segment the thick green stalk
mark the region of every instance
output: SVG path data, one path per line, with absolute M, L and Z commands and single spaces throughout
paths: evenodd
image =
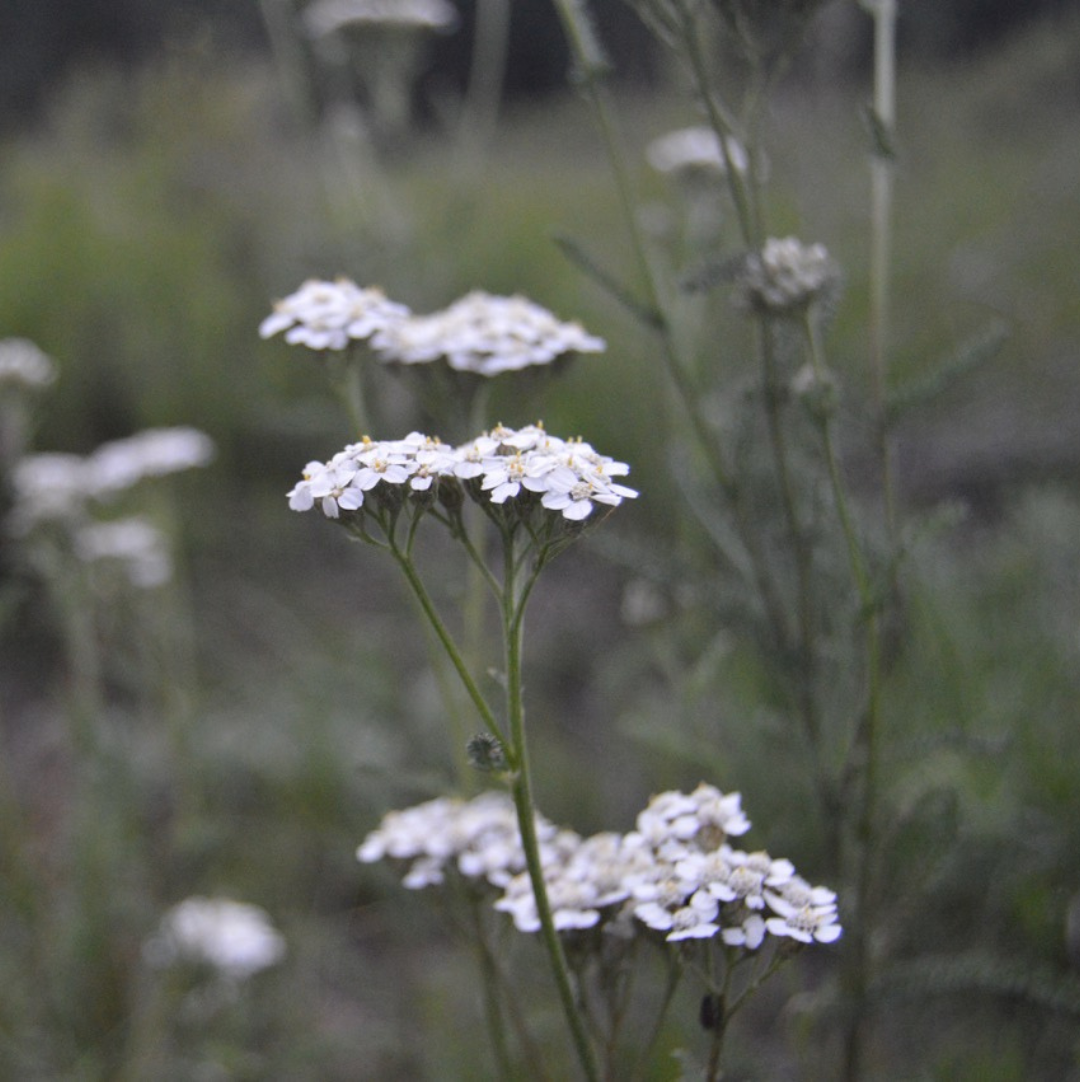
M 600 1077 L 593 1048 L 577 1003 L 565 954 L 555 924 L 547 893 L 536 826 L 530 766 L 525 728 L 522 673 L 522 649 L 524 606 L 538 573 L 534 571 L 522 590 L 520 600 L 515 578 L 514 538 L 507 532 L 504 536 L 504 561 L 503 616 L 506 664 L 506 692 L 509 740 L 516 766 L 511 785 L 526 862 L 541 926 L 541 931 L 564 1012 L 584 1074 L 590 1082 L 599 1082 Z
M 508 1080 L 513 1076 L 511 1059 L 499 996 L 502 984 L 496 959 L 492 950 L 487 942 L 478 900 L 471 895 L 467 901 L 479 966 L 482 977 L 484 1011 L 499 1077 Z
M 501 740 L 502 735 L 494 714 L 465 663 L 450 633 L 444 624 L 433 602 L 409 557 L 391 540 L 389 549 L 403 572 L 426 617 L 455 669 L 489 733 Z

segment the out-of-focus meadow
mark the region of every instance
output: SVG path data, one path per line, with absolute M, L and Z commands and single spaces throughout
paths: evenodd
M 305 462 L 326 458 L 355 435 L 305 352 L 256 334 L 272 303 L 308 278 L 348 275 L 424 312 L 474 289 L 524 294 L 608 340 L 606 354 L 582 357 L 540 393 L 496 385 L 488 420 L 582 434 L 630 466 L 641 497 L 551 569 L 529 631 L 527 674 L 543 814 L 580 831 L 627 828 L 650 793 L 708 782 L 742 793 L 759 839 L 821 880 L 835 871 L 807 803 L 805 768 L 777 722 L 753 654 L 729 628 L 668 616 L 638 627 L 626 599 L 684 540 L 673 531 L 683 494 L 660 447 L 670 430 L 656 348 L 555 240 L 568 236 L 608 267 L 629 261 L 608 165 L 590 114 L 572 87 L 505 104 L 487 141 L 456 127 L 454 91 L 428 83 L 418 124 L 373 160 L 349 116 L 307 113 L 286 59 L 191 32 L 131 69 L 81 67 L 49 95 L 32 124 L 10 127 L 0 153 L 0 337 L 28 337 L 56 360 L 60 375 L 35 414 L 32 449 L 79 452 L 150 426 L 195 425 L 215 441 L 213 465 L 166 480 L 151 512 L 175 527 L 177 574 L 167 586 L 98 607 L 100 698 L 89 777 L 69 723 L 78 691 L 56 606 L 33 575 L 3 564 L 1 689 L 4 879 L 0 886 L 0 1076 L 15 1079 L 440 1079 L 489 1077 L 472 960 L 433 898 L 355 860 L 355 847 L 386 811 L 452 790 L 461 756 L 412 604 L 378 556 L 285 504 Z M 1080 177 L 1080 21 L 1062 16 L 1033 24 L 967 57 L 904 57 L 899 84 L 892 339 L 896 379 L 914 386 L 935 362 L 993 326 L 1006 332 L 1000 350 L 908 414 L 896 436 L 901 503 L 919 513 L 944 503 L 952 516 L 911 548 L 903 648 L 890 672 L 883 766 L 902 825 L 875 856 L 892 869 L 879 948 L 900 961 L 877 996 L 866 1078 L 1022 1079 L 1080 1077 Z M 819 34 L 781 87 L 766 122 L 774 231 L 824 242 L 845 273 L 829 349 L 852 404 L 867 392 L 867 135 L 859 115 L 867 76 Z M 287 956 L 224 1004 L 150 991 L 143 946 L 170 905 L 195 894 L 236 897 L 266 908 L 287 941 Z M 731 1077 L 821 1079 L 827 1042 L 809 1038 L 802 1008 L 830 964 L 826 952 L 801 959 L 731 1029 Z M 649 139 L 697 119 L 672 93 L 662 64 L 649 82 L 616 86 L 646 227 L 663 228 L 669 193 L 641 154 Z M 401 374 L 378 373 L 378 408 L 403 433 L 423 423 Z M 870 487 L 869 434 L 851 417 L 845 464 L 855 490 Z M 668 1044 L 697 1028 L 695 1002 L 674 1013 Z M 527 958 L 535 944 L 508 940 L 505 950 Z

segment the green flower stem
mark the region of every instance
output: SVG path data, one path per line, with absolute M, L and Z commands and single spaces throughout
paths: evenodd
M 631 1077 L 632 1082 L 645 1077 L 654 1050 L 663 1031 L 663 1027 L 683 974 L 683 970 L 678 953 L 669 951 L 667 955 L 668 965 L 668 976 L 663 997 L 648 1037 L 638 1056 Z
M 848 551 L 852 574 L 864 617 L 867 684 L 865 713 L 855 733 L 847 757 L 847 772 L 861 767 L 862 783 L 852 817 L 854 828 L 854 860 L 855 894 L 853 912 L 846 921 L 848 945 L 845 982 L 852 1009 L 845 1036 L 845 1063 L 843 1079 L 854 1082 L 861 1076 L 862 1042 L 861 1008 L 868 983 L 869 954 L 867 909 L 870 891 L 871 856 L 876 803 L 878 746 L 880 738 L 882 678 L 881 620 L 878 603 L 853 524 L 839 471 L 831 420 L 827 415 L 821 425 L 831 485 Z M 819 379 L 825 378 L 822 350 L 816 325 L 809 310 L 803 323 L 815 373 Z
M 782 417 L 779 381 L 768 316 L 762 313 L 756 319 L 758 350 L 762 360 L 766 420 L 780 494 L 788 531 L 796 571 L 799 677 L 795 695 L 811 753 L 817 758 L 819 750 L 819 724 L 814 693 L 816 674 L 814 599 L 811 581 L 811 548 L 798 514 L 789 467 L 789 457 L 784 421 Z
M 361 347 L 352 344 L 340 360 L 340 365 L 335 382 L 339 394 L 345 406 L 356 435 L 361 436 L 370 431 L 363 382 L 362 358 L 357 355 Z
M 732 125 L 718 105 L 711 90 L 706 61 L 701 50 L 701 35 L 692 12 L 688 10 L 685 0 L 676 0 L 681 19 L 684 45 L 690 61 L 700 100 L 706 112 L 710 125 L 717 136 L 726 172 L 726 178 L 736 210 L 744 243 L 752 251 L 760 247 L 762 229 L 755 191 L 748 189 L 732 158 L 728 142 L 733 135 Z
M 522 676 L 522 647 L 524 607 L 539 572 L 538 567 L 525 583 L 518 599 L 515 578 L 515 559 L 513 535 L 508 531 L 503 534 L 504 553 L 503 619 L 506 661 L 506 696 L 510 747 L 516 765 L 511 784 L 526 863 L 536 903 L 543 938 L 564 1012 L 584 1074 L 590 1082 L 599 1082 L 600 1077 L 593 1048 L 575 996 L 567 960 L 558 934 L 547 894 L 536 827 L 530 767 L 525 729 Z
M 512 1065 L 500 1000 L 503 984 L 495 955 L 487 941 L 479 899 L 470 893 L 466 900 L 472 931 L 472 938 L 477 954 L 482 980 L 484 1011 L 499 1077 L 505 1079 L 513 1078 Z
M 408 555 L 390 538 L 389 549 L 398 564 L 430 624 L 455 669 L 489 733 L 501 741 L 503 736 L 494 714 L 475 681 L 450 633 L 439 615 L 434 603 Z M 508 748 L 507 753 L 512 756 L 512 749 Z

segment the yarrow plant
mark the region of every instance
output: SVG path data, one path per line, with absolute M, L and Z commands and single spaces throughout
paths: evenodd
M 755 307 L 775 313 L 782 313 L 806 307 L 837 283 L 838 269 L 822 244 L 805 246 L 796 237 L 768 239 L 760 252 L 747 256 L 737 289 L 736 301 L 749 309 Z
M 475 290 L 440 312 L 400 321 L 380 332 L 373 340 L 374 349 L 381 360 L 391 363 L 420 364 L 442 359 L 453 369 L 488 377 L 533 366 L 544 365 L 571 354 L 600 352 L 607 348 L 603 340 L 586 332 L 579 324 L 562 322 L 545 308 L 521 296 L 503 297 Z
M 750 830 L 738 793 L 726 794 L 704 783 L 690 793 L 670 791 L 655 796 L 637 818 L 636 829 L 624 835 L 608 832 L 584 838 L 537 816 L 537 831 L 545 884 L 556 928 L 561 932 L 597 927 L 622 937 L 658 933 L 667 943 L 718 936 L 725 945 L 756 952 L 770 936 L 806 944 L 834 942 L 841 934 L 835 893 L 824 887 L 811 887 L 787 860 L 771 858 L 765 851 L 746 852 L 732 847 L 728 841 Z M 411 890 L 442 884 L 451 872 L 492 887 L 494 909 L 510 914 L 517 929 L 530 934 L 541 929 L 535 894 L 528 873 L 512 802 L 501 792 L 487 792 L 469 801 L 442 798 L 389 814 L 357 849 L 360 862 L 391 860 L 404 868 L 403 885 Z
M 304 282 L 298 290 L 275 303 L 273 312 L 262 321 L 259 328 L 260 337 L 267 338 L 283 332 L 286 343 L 304 345 L 315 351 L 342 351 L 354 342 L 364 341 L 411 315 L 406 306 L 390 301 L 380 289 L 360 287 L 345 277 L 332 281 L 310 279 Z
M 630 472 L 626 464 L 600 454 L 582 440 L 565 440 L 550 436 L 540 424 L 516 430 L 500 425 L 455 448 L 417 432 L 393 441 L 372 441 L 369 437 L 347 447 L 326 462 L 309 462 L 300 481 L 288 494 L 290 508 L 304 512 L 318 505 L 326 517 L 337 519 L 362 509 L 385 530 L 391 529 L 405 506 L 416 516 L 430 510 L 458 532 L 464 529 L 460 511 L 464 498 L 470 498 L 504 523 L 524 524 L 535 538 L 549 536 L 559 527 L 558 516 L 570 522 L 583 522 L 598 507 L 612 508 L 638 493 L 614 479 Z M 347 520 L 361 531 L 365 528 L 363 518 Z
M 328 373 L 361 431 L 368 427 L 365 385 L 368 378 L 366 359 L 372 357 L 383 364 L 408 368 L 438 364 L 470 381 L 476 375 L 485 379 L 529 368 L 543 368 L 583 353 L 598 353 L 607 349 L 604 340 L 587 332 L 579 323 L 563 321 L 539 304 L 523 296 L 496 296 L 477 289 L 439 311 L 425 315 L 413 314 L 407 306 L 388 299 L 380 288 L 361 288 L 349 279 L 339 278 L 332 282 L 312 279 L 274 305 L 274 311 L 261 322 L 259 332 L 264 339 L 283 332 L 286 343 L 310 347 L 326 360 Z M 477 384 L 443 383 L 432 397 L 435 411 L 457 401 L 463 404 L 462 414 L 470 421 L 485 400 Z
M 653 140 L 645 150 L 650 165 L 660 173 L 691 177 L 700 175 L 707 180 L 726 173 L 729 161 L 736 172 L 745 173 L 747 169 L 746 151 L 734 137 L 728 137 L 722 142 L 711 127 L 694 126 L 670 132 Z
M 145 942 L 143 952 L 147 962 L 155 968 L 162 969 L 186 963 L 207 966 L 226 983 L 238 984 L 281 962 L 286 952 L 285 939 L 274 927 L 268 914 L 257 906 L 229 899 L 194 896 L 179 903 L 164 915 L 157 931 Z
M 372 27 L 446 31 L 454 28 L 458 22 L 457 9 L 447 0 L 317 0 L 304 10 L 304 21 L 313 37 L 353 28 Z
M 52 551 L 56 546 L 89 565 L 106 560 L 119 562 L 134 585 L 147 588 L 163 584 L 171 576 L 171 559 L 165 534 L 143 516 L 110 517 L 109 513 L 119 500 L 146 481 L 210 464 L 214 450 L 212 442 L 203 432 L 187 427 L 149 429 L 130 437 L 105 443 L 86 456 L 57 452 L 30 453 L 17 461 L 11 471 L 12 507 L 5 527 L 13 537 L 25 539 L 31 558 L 46 542 Z
M 471 801 L 443 797 L 387 816 L 358 849 L 361 862 L 391 859 L 404 865 L 404 886 L 415 889 L 444 883 L 451 876 L 500 895 L 491 899 L 495 910 L 509 914 L 516 928 L 542 938 L 581 1066 L 587 1078 L 601 1078 L 595 1037 L 598 1024 L 580 993 L 585 971 L 594 963 L 611 971 L 631 966 L 625 954 L 636 936 L 681 949 L 691 940 L 717 940 L 724 961 L 701 959 L 707 995 L 725 998 L 728 1016 L 791 951 L 779 948 L 747 978 L 742 963 L 773 941 L 832 943 L 840 935 L 835 894 L 798 878 L 790 862 L 736 849 L 729 842 L 750 829 L 739 798 L 704 784 L 690 794 L 671 792 L 655 797 L 628 835 L 606 833 L 583 839 L 571 830 L 559 830 L 536 813 L 523 701 L 523 630 L 526 605 L 545 566 L 586 530 L 638 493 L 624 483 L 631 469 L 583 440 L 554 437 L 539 423 L 516 429 L 500 424 L 456 445 L 415 430 L 400 439 L 376 440 L 366 436 L 324 461 L 310 461 L 287 496 L 292 511 L 317 512 L 394 559 L 461 681 L 484 729 L 468 743 L 472 765 L 504 780 L 510 793 L 486 793 Z M 462 547 L 482 589 L 486 585 L 500 616 L 503 661 L 501 710 L 492 705 L 441 613 L 416 560 L 416 536 L 424 520 L 440 524 Z M 523 301 L 473 294 L 443 316 L 428 317 L 422 325 L 426 359 L 463 357 L 527 355 L 552 329 L 552 318 Z M 372 337 L 377 352 L 406 336 L 414 321 L 406 318 Z M 572 324 L 570 333 L 555 328 L 560 349 L 600 343 Z M 488 991 L 492 1033 L 500 1031 L 498 998 Z M 589 948 L 566 936 L 599 933 L 591 963 Z M 614 937 L 622 943 L 617 962 L 598 946 Z M 717 1026 L 712 1046 L 718 1058 L 724 1027 Z M 614 1029 L 603 1044 L 609 1060 L 616 1044 Z M 480 528 L 486 521 L 497 539 L 493 547 Z M 673 980 L 660 1019 L 675 990 Z
M 37 389 L 47 387 L 53 383 L 57 375 L 55 363 L 36 344 L 26 339 L 18 338 L 0 339 L 0 387 L 21 387 L 29 389 Z

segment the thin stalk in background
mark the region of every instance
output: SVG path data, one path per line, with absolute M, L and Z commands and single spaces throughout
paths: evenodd
M 868 914 L 875 815 L 877 803 L 877 782 L 882 702 L 882 664 L 880 603 L 857 535 L 840 472 L 830 413 L 826 411 L 820 421 L 829 477 L 838 516 L 846 544 L 852 577 L 860 604 L 860 617 L 864 630 L 865 668 L 867 684 L 864 711 L 855 729 L 845 763 L 845 775 L 862 783 L 854 786 L 854 806 L 848 814 L 852 830 L 850 859 L 855 898 L 846 920 L 848 946 L 845 953 L 844 980 L 850 1006 L 844 1038 L 843 1080 L 854 1082 L 860 1077 L 864 1043 L 863 1006 L 869 981 L 869 925 Z M 816 379 L 824 383 L 827 378 L 819 333 L 812 313 L 808 310 L 803 323 Z
M 737 532 L 751 568 L 751 580 L 759 596 L 779 652 L 786 655 L 790 638 L 785 610 L 749 519 L 743 493 L 728 463 L 722 445 L 700 409 L 701 395 L 688 376 L 687 365 L 679 355 L 664 309 L 661 290 L 647 253 L 647 247 L 636 213 L 636 204 L 623 149 L 614 119 L 614 108 L 602 82 L 607 66 L 580 0 L 553 0 L 565 30 L 577 68 L 577 76 L 592 105 L 614 176 L 628 234 L 648 292 L 648 310 L 654 315 L 650 325 L 659 332 L 666 367 L 697 444 L 732 509 Z M 752 239 L 750 200 L 744 199 L 746 242 Z M 706 85 L 702 90 L 720 124 L 718 108 Z M 722 139 L 725 155 L 731 156 Z
M 510 0 L 476 0 L 472 56 L 459 124 L 459 151 L 468 167 L 474 168 L 480 162 L 480 153 L 490 145 L 495 133 L 502 96 L 508 49 L 510 12 Z
M 886 405 L 889 378 L 890 282 L 894 164 L 892 158 L 891 146 L 895 125 L 896 68 L 895 64 L 897 0 L 860 0 L 874 20 L 874 73 L 873 122 L 884 145 L 875 147 L 871 162 L 870 311 L 870 347 L 885 523 L 888 539 L 895 537 L 895 498 L 891 443 L 888 430 Z

